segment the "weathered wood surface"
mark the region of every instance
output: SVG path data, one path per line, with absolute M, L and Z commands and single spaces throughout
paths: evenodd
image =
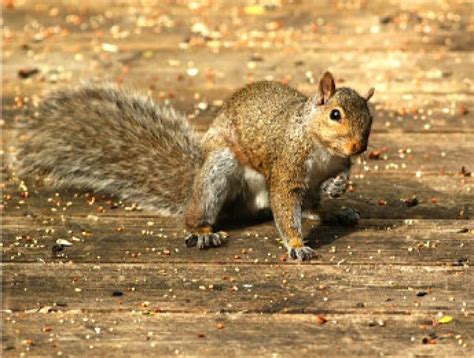
M 304 354 L 327 356 L 372 356 L 385 355 L 410 356 L 436 355 L 441 356 L 468 356 L 469 352 L 457 342 L 465 337 L 461 333 L 474 329 L 473 321 L 462 317 L 454 324 L 433 328 L 423 315 L 379 315 L 376 320 L 364 314 L 342 314 L 327 315 L 328 323 L 318 326 L 314 315 L 302 314 L 227 314 L 223 315 L 207 314 L 163 313 L 145 314 L 138 310 L 118 313 L 86 313 L 72 311 L 64 313 L 37 314 L 33 313 L 14 314 L 9 316 L 6 330 L 9 340 L 4 345 L 6 356 L 13 356 L 16 349 L 23 344 L 24 350 L 32 355 L 48 355 L 52 352 L 59 352 L 63 355 L 113 357 L 118 355 L 129 356 L 161 355 L 170 356 L 270 356 L 274 354 L 280 356 L 300 356 Z M 429 340 L 430 335 L 437 338 L 437 345 L 419 343 L 424 339 Z
M 36 310 L 49 305 L 56 310 L 106 311 L 111 312 L 150 306 L 165 312 L 238 312 L 271 313 L 275 312 L 294 313 L 351 313 L 362 311 L 357 307 L 362 304 L 364 314 L 410 314 L 415 312 L 435 315 L 439 311 L 455 314 L 464 306 L 464 314 L 471 314 L 474 298 L 466 289 L 472 282 L 472 269 L 468 267 L 424 267 L 407 265 L 382 265 L 378 263 L 358 265 L 333 264 L 299 265 L 236 263 L 225 265 L 217 263 L 172 265 L 168 263 L 138 264 L 76 264 L 66 263 L 48 264 L 36 263 L 20 266 L 9 263 L 4 265 L 4 302 L 12 311 Z M 112 297 L 115 290 L 125 293 L 120 297 Z M 426 291 L 426 296 L 418 297 L 420 291 Z M 59 297 L 53 297 L 52 292 L 61 293 Z M 368 292 L 378 293 L 371 296 Z
M 473 11 L 471 1 L 428 2 L 422 1 L 269 1 L 253 7 L 252 1 L 131 1 L 51 0 L 45 3 L 28 0 L 3 2 L 2 135 L 2 356 L 149 356 L 158 355 L 283 356 L 322 355 L 472 356 L 474 285 L 471 263 L 473 255 L 473 179 L 467 172 L 474 170 Z M 348 85 L 362 92 L 372 85 L 377 88 L 372 106 L 375 121 L 368 155 L 355 163 L 351 191 L 336 200 L 325 199 L 323 206 L 334 213 L 348 206 L 361 212 L 360 224 L 349 228 L 333 222 L 304 221 L 305 234 L 321 256 L 308 264 L 289 262 L 271 222 L 233 222 L 224 228 L 232 235 L 222 248 L 200 252 L 183 246 L 184 227 L 178 218 L 159 218 L 153 213 L 134 209 L 130 204 L 90 193 L 55 192 L 33 177 L 21 184 L 13 160 L 26 122 L 34 120 L 34 105 L 46 91 L 91 79 L 115 81 L 149 94 L 182 110 L 199 131 L 204 132 L 225 97 L 245 83 L 266 78 L 284 81 L 306 93 L 313 91 L 319 74 L 326 69 L 333 71 L 340 85 Z M 38 68 L 39 74 L 26 79 L 18 78 L 18 69 Z M 67 239 L 73 245 L 55 253 L 52 249 L 58 239 Z M 404 199 L 418 198 L 418 205 L 408 208 Z M 437 323 L 442 316 L 453 317 L 450 323 Z
M 22 262 L 27 263 L 42 262 L 55 263 L 59 262 L 92 263 L 110 262 L 119 263 L 226 263 L 280 263 L 286 258 L 284 250 L 271 223 L 247 226 L 243 229 L 236 229 L 228 231 L 231 237 L 220 250 L 198 251 L 184 247 L 184 230 L 179 230 L 181 223 L 174 220 L 166 222 L 154 220 L 153 228 L 147 225 L 152 219 L 119 219 L 111 218 L 103 219 L 100 225 L 91 224 L 89 220 L 81 218 L 67 218 L 64 224 L 44 224 L 34 220 L 19 220 L 15 218 L 15 224 L 10 224 L 8 219 L 4 222 L 3 262 Z M 466 255 L 472 248 L 471 236 L 463 231 L 472 226 L 472 221 L 410 221 L 378 220 L 364 221 L 356 228 L 339 228 L 332 226 L 323 226 L 307 222 L 305 227 L 311 246 L 317 248 L 321 256 L 309 265 L 331 264 L 358 265 L 362 264 L 401 265 L 454 265 L 458 262 L 470 258 Z M 54 254 L 52 250 L 57 238 L 65 238 L 71 242 L 73 246 Z M 114 228 L 122 228 L 119 233 Z

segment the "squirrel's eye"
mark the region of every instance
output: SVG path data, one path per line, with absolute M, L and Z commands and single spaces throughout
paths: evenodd
M 331 109 L 330 115 L 330 119 L 335 121 L 339 121 L 341 118 L 341 112 L 337 109 L 333 109 L 332 111 Z

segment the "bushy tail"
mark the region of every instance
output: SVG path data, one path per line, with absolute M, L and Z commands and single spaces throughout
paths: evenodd
M 198 142 L 185 117 L 177 113 L 170 107 L 160 107 L 149 98 L 109 85 L 103 86 L 89 85 L 78 89 L 57 91 L 45 99 L 38 109 L 37 120 L 31 129 L 28 138 L 18 156 L 21 175 L 41 174 L 49 176 L 54 186 L 96 191 L 113 195 L 138 204 L 143 207 L 150 207 L 158 210 L 165 215 L 182 214 L 191 191 L 194 177 L 202 164 L 202 155 Z

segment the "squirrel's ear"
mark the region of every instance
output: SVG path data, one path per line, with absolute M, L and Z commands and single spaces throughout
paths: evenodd
M 363 97 L 367 100 L 365 101 L 369 101 L 370 99 L 373 95 L 375 91 L 375 89 L 374 88 L 370 88 L 367 92 L 365 96 Z
M 325 104 L 328 100 L 335 92 L 335 82 L 333 77 L 331 73 L 329 72 L 325 72 L 321 78 L 319 84 L 319 103 L 320 105 Z

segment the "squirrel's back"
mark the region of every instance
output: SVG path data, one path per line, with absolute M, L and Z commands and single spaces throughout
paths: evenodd
M 284 140 L 295 116 L 307 100 L 307 96 L 289 86 L 279 82 L 271 81 L 261 81 L 250 84 L 234 93 L 226 102 L 216 118 L 214 126 L 219 126 L 225 128 L 223 132 L 232 132 L 231 136 L 239 152 L 245 153 L 245 160 L 249 162 L 251 167 L 262 172 L 268 172 L 270 163 L 277 153 L 286 150 Z
M 221 111 L 231 118 L 235 121 L 243 122 L 251 121 L 255 124 L 262 124 L 270 125 L 274 122 L 282 121 L 287 119 L 281 113 L 297 104 L 304 102 L 307 98 L 304 94 L 289 86 L 279 82 L 273 81 L 259 81 L 248 85 L 235 92 L 226 102 Z M 247 125 L 251 127 L 253 123 L 240 123 L 243 125 Z
M 169 107 L 160 107 L 149 98 L 124 90 L 112 85 L 89 85 L 78 89 L 57 91 L 44 100 L 38 109 L 36 121 L 32 125 L 29 135 L 18 156 L 21 174 L 46 174 L 55 186 L 91 190 L 114 195 L 120 198 L 139 203 L 142 207 L 151 207 L 159 210 L 163 214 L 180 214 L 184 211 L 196 173 L 202 165 L 203 158 L 197 139 L 188 124 L 186 118 Z

